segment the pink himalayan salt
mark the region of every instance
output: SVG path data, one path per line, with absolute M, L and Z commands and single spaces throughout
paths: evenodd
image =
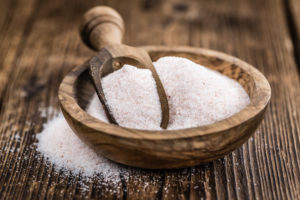
M 118 166 L 105 158 L 101 156 L 96 154 L 92 149 L 81 141 L 68 125 L 63 116 L 61 112 L 59 115 L 54 118 L 44 125 L 44 130 L 36 136 L 38 140 L 37 147 L 37 151 L 43 154 L 51 163 L 55 164 L 58 169 L 71 170 L 75 174 L 81 173 L 85 176 L 92 176 L 98 173 L 103 174 L 105 180 L 118 178 Z
M 233 80 L 215 71 L 211 70 L 184 58 L 174 57 L 163 57 L 153 63 L 157 71 L 164 86 L 168 99 L 170 111 L 170 117 L 168 129 L 180 129 L 206 125 L 210 124 L 229 117 L 243 109 L 250 101 L 248 95 L 240 84 Z M 123 68 L 115 72 L 104 78 L 102 82 L 105 94 L 109 105 L 116 119 L 120 126 L 131 128 L 154 130 L 160 129 L 161 115 L 161 109 L 155 83 L 150 71 L 145 69 L 139 69 L 125 64 Z M 103 121 L 108 122 L 101 105 L 96 95 L 95 95 L 87 112 Z
M 216 122 L 232 115 L 244 108 L 250 101 L 248 95 L 238 83 L 217 72 L 208 69 L 184 58 L 170 57 L 162 57 L 154 64 L 169 97 L 170 115 L 170 121 L 168 129 L 178 129 L 204 125 Z M 125 64 L 123 68 L 109 75 L 103 79 L 103 85 L 105 94 L 113 112 L 117 120 L 121 126 L 144 129 L 160 129 L 161 113 L 159 101 L 154 81 L 149 70 L 139 69 Z M 125 169 L 97 154 L 80 140 L 73 132 L 61 114 L 45 124 L 43 131 L 38 136 L 37 151 L 41 152 L 58 169 L 70 170 L 74 174 L 80 173 L 84 176 L 92 176 L 96 174 L 102 174 L 104 180 L 117 183 L 119 179 L 119 172 Z M 96 96 L 94 96 L 87 111 L 93 116 L 103 121 L 108 122 L 101 105 Z

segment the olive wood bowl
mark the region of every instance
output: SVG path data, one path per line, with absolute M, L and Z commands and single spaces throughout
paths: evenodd
M 187 58 L 197 63 L 219 72 L 235 80 L 241 84 L 248 94 L 250 98 L 250 103 L 244 109 L 230 117 L 209 125 L 177 130 L 163 130 L 155 131 L 132 129 L 119 126 L 101 121 L 90 115 L 85 111 L 92 97 L 95 93 L 88 71 L 89 66 L 88 62 L 73 69 L 63 80 L 59 89 L 59 98 L 61 109 L 66 119 L 70 126 L 80 139 L 90 146 L 98 153 L 113 161 L 127 165 L 136 167 L 156 169 L 161 168 L 178 168 L 192 166 L 204 163 L 224 156 L 242 145 L 254 132 L 262 120 L 271 96 L 271 89 L 267 80 L 257 69 L 245 62 L 232 56 L 222 53 L 216 51 L 192 47 L 175 46 L 171 47 L 163 46 L 143 46 L 142 48 L 147 51 L 153 61 L 164 56 L 175 56 Z M 92 40 L 88 44 L 95 44 Z

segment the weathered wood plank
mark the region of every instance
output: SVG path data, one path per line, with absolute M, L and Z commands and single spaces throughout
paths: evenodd
M 285 5 L 286 13 L 289 26 L 290 30 L 290 34 L 292 38 L 293 44 L 294 55 L 298 66 L 298 69 L 300 69 L 300 1 L 298 0 L 286 0 L 284 1 Z
M 299 79 L 293 55 L 286 44 L 292 42 L 289 38 L 281 2 L 277 1 L 270 3 L 266 1 L 258 3 L 232 1 L 231 5 L 226 2 L 217 4 L 209 2 L 207 7 L 202 4 L 204 16 L 214 12 L 223 14 L 223 17 L 212 16 L 210 20 L 215 23 L 206 25 L 211 28 L 192 29 L 193 34 L 198 34 L 199 41 L 199 45 L 228 52 L 249 62 L 264 72 L 270 81 L 273 91 L 271 105 L 267 117 L 255 136 L 253 141 L 256 147 L 255 151 L 248 149 L 251 142 L 244 146 L 242 154 L 235 158 L 239 151 L 233 152 L 233 166 L 234 172 L 233 178 L 229 176 L 236 183 L 235 192 L 238 198 L 244 197 L 243 189 L 239 190 L 239 187 L 248 189 L 249 196 L 259 197 L 262 190 L 262 198 L 278 198 L 282 199 L 298 197 L 299 193 L 295 188 L 299 188 L 299 170 L 299 153 L 299 138 L 298 134 L 299 130 L 299 118 L 294 111 L 299 109 L 299 93 L 291 88 L 299 88 Z M 258 173 L 253 168 L 258 170 L 260 174 L 258 180 L 251 178 L 251 172 L 248 177 L 244 172 L 239 175 L 236 174 L 241 170 L 246 171 L 245 161 L 249 157 L 258 161 L 249 163 L 254 173 Z M 284 151 L 290 162 L 289 164 L 283 160 L 282 151 Z M 294 116 L 293 120 L 285 121 L 289 118 L 283 114 L 290 113 L 291 116 L 293 112 Z M 219 27 L 220 32 L 214 40 L 214 36 Z M 291 130 L 289 126 L 294 126 L 296 129 Z M 247 48 L 239 48 L 245 44 Z M 293 105 L 293 109 L 289 107 Z M 260 185 L 259 189 L 256 185 Z M 285 187 L 289 185 L 292 187 Z
M 175 199 L 198 199 L 202 198 L 235 199 L 300 199 L 300 126 L 300 83 L 292 47 L 292 41 L 288 31 L 288 25 L 283 2 L 279 0 L 249 1 L 227 0 L 195 1 L 179 2 L 174 0 L 164 1 L 153 0 L 147 1 L 71 1 L 62 0 L 50 1 L 1 1 L 0 11 L 0 39 L 1 43 L 0 56 L 0 150 L 0 196 L 4 199 L 41 199 L 45 198 L 58 199 L 82 198 Z M 124 178 L 115 193 L 109 192 L 112 186 L 103 185 L 99 180 L 85 181 L 80 177 L 74 177 L 55 172 L 52 165 L 46 166 L 45 160 L 41 160 L 32 145 L 35 141 L 35 136 L 42 128 L 42 124 L 57 112 L 57 88 L 62 78 L 72 67 L 81 63 L 92 54 L 81 42 L 77 32 L 77 26 L 82 13 L 92 6 L 103 3 L 109 5 L 120 11 L 126 22 L 126 29 L 125 43 L 133 45 L 159 44 L 174 45 L 191 45 L 219 50 L 234 55 L 251 63 L 264 73 L 270 82 L 273 91 L 271 104 L 263 123 L 248 143 L 230 155 L 208 164 L 187 169 L 166 171 L 129 170 L 129 179 Z M 48 109 L 45 117 L 41 115 L 41 109 L 53 106 L 54 110 Z M 291 0 L 292 5 L 298 3 Z

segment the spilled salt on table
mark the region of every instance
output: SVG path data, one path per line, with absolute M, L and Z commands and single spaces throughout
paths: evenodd
M 210 124 L 228 117 L 238 112 L 246 106 L 250 101 L 248 96 L 244 89 L 235 81 L 214 71 L 197 64 L 187 59 L 175 57 L 164 57 L 153 63 L 164 86 L 168 99 L 170 110 L 170 118 L 168 129 L 177 129 L 186 128 Z M 161 113 L 160 105 L 155 83 L 150 71 L 146 69 L 139 69 L 125 64 L 123 68 L 103 78 L 102 82 L 105 95 L 112 111 L 116 119 L 121 126 L 142 129 L 160 129 Z M 114 181 L 119 178 L 119 171 L 124 168 L 114 163 L 97 154 L 80 140 L 73 132 L 61 114 L 45 124 L 43 131 L 38 136 L 37 150 L 59 169 L 71 170 L 73 174 L 81 174 L 88 177 L 99 174 L 107 181 Z M 87 110 L 91 115 L 103 121 L 108 122 L 101 104 L 95 94 Z
M 99 156 L 78 138 L 69 126 L 63 116 L 61 112 L 60 114 L 46 124 L 44 125 L 44 129 L 41 133 L 37 135 L 38 142 L 37 146 L 37 150 L 43 154 L 46 157 L 54 164 L 60 168 L 69 169 L 75 174 L 82 172 L 84 176 L 91 176 L 95 173 L 100 172 L 104 173 L 108 176 L 114 176 L 114 172 L 117 166 L 106 159 L 100 156 Z

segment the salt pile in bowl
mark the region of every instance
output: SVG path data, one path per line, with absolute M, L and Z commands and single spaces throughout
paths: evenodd
M 168 129 L 181 129 L 207 125 L 229 117 L 243 109 L 250 101 L 248 95 L 241 85 L 235 81 L 215 71 L 211 70 L 184 58 L 176 57 L 163 57 L 153 63 L 161 80 L 167 95 L 170 111 L 170 116 Z M 139 129 L 160 130 L 161 114 L 161 109 L 155 83 L 150 71 L 146 69 L 140 69 L 124 64 L 123 68 L 115 72 L 104 78 L 102 82 L 104 92 L 111 110 L 120 126 Z M 87 111 L 93 116 L 106 122 L 108 121 L 98 97 L 95 94 Z
M 210 124 L 229 117 L 241 110 L 251 102 L 246 92 L 239 83 L 217 72 L 204 67 L 184 58 L 174 57 L 163 57 L 154 63 L 168 97 L 170 112 L 170 117 L 168 129 L 182 129 Z M 161 115 L 161 111 L 159 99 L 155 83 L 150 71 L 146 69 L 138 69 L 132 66 L 124 65 L 123 68 L 103 78 L 102 83 L 103 89 L 109 105 L 116 119 L 120 126 L 139 129 L 160 130 Z M 80 140 L 71 129 L 61 114 L 45 124 L 43 131 L 38 136 L 37 150 L 45 156 L 58 169 L 70 170 L 74 174 L 80 173 L 84 176 L 91 176 L 101 173 L 105 180 L 114 180 L 119 176 L 120 167 L 97 154 Z M 91 101 L 87 111 L 91 115 L 103 121 L 108 122 L 102 106 L 96 94 Z

